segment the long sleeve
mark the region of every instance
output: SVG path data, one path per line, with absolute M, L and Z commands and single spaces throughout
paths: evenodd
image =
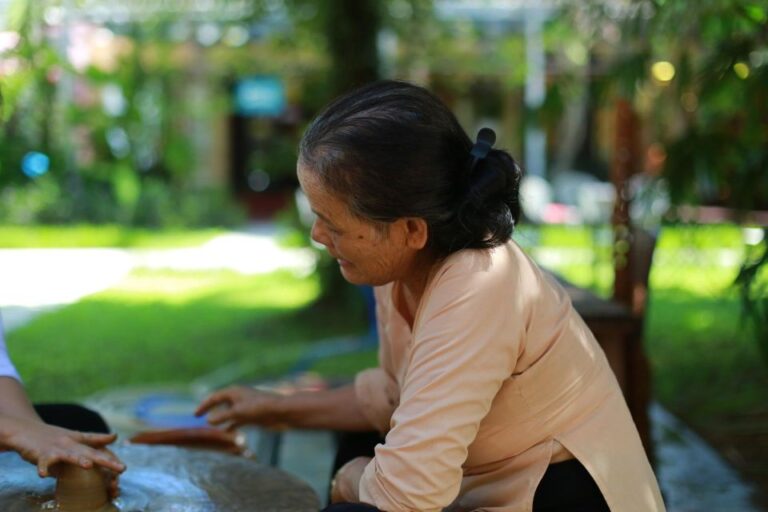
M 0 377 L 10 377 L 20 381 L 20 377 L 16 369 L 10 359 L 8 355 L 5 343 L 2 321 L 0 317 Z
M 357 402 L 363 413 L 370 422 L 379 432 L 383 436 L 388 432 L 392 415 L 399 402 L 399 388 L 391 358 L 392 340 L 389 334 L 389 326 L 387 325 L 388 309 L 386 302 L 389 292 L 389 287 L 376 287 L 374 291 L 376 303 L 376 317 L 379 340 L 379 367 L 367 369 L 359 373 L 355 379 L 355 389 Z
M 358 403 L 364 415 L 377 430 L 383 435 L 389 430 L 391 417 L 398 403 L 398 387 L 394 378 L 381 368 L 372 368 L 360 372 L 355 379 L 355 392 Z
M 462 467 L 480 426 L 502 384 L 513 372 L 521 346 L 525 326 L 523 301 L 512 289 L 516 286 L 489 268 L 477 265 L 468 273 L 465 265 L 446 265 L 425 292 L 414 326 L 412 347 L 400 391 L 400 402 L 394 413 L 385 444 L 377 446 L 375 457 L 365 469 L 359 486 L 360 499 L 389 512 L 412 510 L 439 510 L 449 505 L 458 494 L 463 474 Z

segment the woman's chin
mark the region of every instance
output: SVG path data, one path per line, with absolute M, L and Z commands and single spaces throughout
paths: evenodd
M 356 272 L 354 266 L 346 262 L 343 264 L 340 263 L 340 271 L 342 276 L 345 280 L 351 284 L 356 285 L 371 285 L 370 279 L 366 279 L 366 276 L 359 274 L 361 273 Z
M 351 269 L 349 264 L 343 265 L 345 264 L 340 264 L 339 268 L 342 276 L 345 280 L 352 284 L 365 284 L 360 281 L 360 277 Z

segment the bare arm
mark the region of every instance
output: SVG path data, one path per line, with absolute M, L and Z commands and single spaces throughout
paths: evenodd
M 375 429 L 364 415 L 358 403 L 354 387 L 352 384 L 330 390 L 315 392 L 306 392 L 288 396 L 282 401 L 280 413 L 287 423 L 295 427 L 302 428 L 325 429 L 351 431 L 370 431 Z
M 125 467 L 112 453 L 102 448 L 116 440 L 114 435 L 80 433 L 45 424 L 36 413 L 21 384 L 12 377 L 0 377 L 0 450 L 12 450 L 17 452 L 28 462 L 37 465 L 40 476 L 48 476 L 50 467 L 58 462 L 67 462 L 87 468 L 98 465 L 116 472 L 122 472 Z
M 0 377 L 0 396 L 2 399 L 0 402 L 0 416 L 8 416 L 23 419 L 37 421 L 41 421 L 28 398 L 24 389 L 20 382 L 11 377 Z
M 232 427 L 244 424 L 256 424 L 268 427 L 285 427 L 358 431 L 376 430 L 363 414 L 358 403 L 353 384 L 334 389 L 310 392 L 301 392 L 290 395 L 280 395 L 244 387 L 232 387 L 213 393 L 198 406 L 197 414 L 201 415 L 209 412 L 208 421 L 214 425 L 227 424 Z

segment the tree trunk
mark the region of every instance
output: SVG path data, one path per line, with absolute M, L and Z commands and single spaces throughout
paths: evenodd
M 351 89 L 375 80 L 379 77 L 379 68 L 377 44 L 377 37 L 381 23 L 378 0 L 327 0 L 325 25 L 331 62 L 331 89 L 334 96 L 341 94 Z

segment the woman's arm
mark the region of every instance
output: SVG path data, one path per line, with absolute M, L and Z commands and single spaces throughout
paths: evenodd
M 218 425 L 226 424 L 230 427 L 246 424 L 256 424 L 268 427 L 279 428 L 291 427 L 296 428 L 344 430 L 349 431 L 367 431 L 375 429 L 362 411 L 352 384 L 335 389 L 282 395 L 241 386 L 227 388 L 212 394 L 203 401 L 198 408 L 196 414 L 201 415 L 208 413 L 208 420 L 211 424 Z
M 36 413 L 23 388 L 16 379 L 9 377 L 0 377 L 0 449 L 17 451 L 28 462 L 37 465 L 40 476 L 48 476 L 50 467 L 59 462 L 66 462 L 88 468 L 95 464 L 116 472 L 121 472 L 126 468 L 116 457 L 103 448 L 115 440 L 115 435 L 81 433 L 45 424 Z
M 20 382 L 14 378 L 10 377 L 0 377 L 0 397 L 3 397 L 0 401 L 0 416 L 8 416 L 35 421 L 41 421 L 28 398 L 26 393 Z
M 376 430 L 363 413 L 358 402 L 354 386 L 350 384 L 339 388 L 325 391 L 300 393 L 287 397 L 283 403 L 281 414 L 287 422 L 296 427 L 352 431 L 368 431 Z
M 40 421 L 0 415 L 0 449 L 17 451 L 22 458 L 38 467 L 38 472 L 41 477 L 49 476 L 49 468 L 59 462 L 74 464 L 87 469 L 97 465 L 119 473 L 124 471 L 125 467 L 114 454 L 104 448 L 117 438 L 114 434 L 81 433 L 46 424 Z

